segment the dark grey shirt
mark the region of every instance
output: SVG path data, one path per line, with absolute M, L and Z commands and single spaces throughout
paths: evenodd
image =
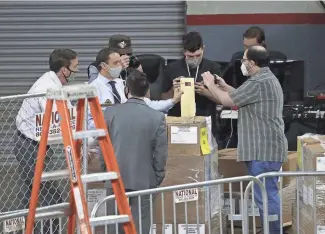
M 287 160 L 287 140 L 284 133 L 284 122 L 282 117 L 283 107 L 283 92 L 280 84 L 278 80 L 270 70 L 269 68 L 261 68 L 261 70 L 254 76 L 250 78 L 238 88 L 229 93 L 229 94 L 235 105 L 239 107 L 238 114 L 238 161 L 250 161 L 254 160 L 265 161 L 273 161 L 282 162 Z

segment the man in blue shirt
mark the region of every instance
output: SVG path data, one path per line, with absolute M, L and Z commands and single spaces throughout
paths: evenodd
M 125 82 L 119 76 L 122 70 L 122 66 L 121 57 L 117 51 L 113 49 L 109 48 L 103 48 L 98 54 L 96 58 L 97 68 L 100 71 L 97 77 L 91 84 L 97 88 L 99 100 L 101 104 L 119 104 L 124 103 L 128 100 L 125 94 Z M 174 93 L 174 97 L 170 99 L 166 100 L 156 101 L 152 101 L 148 98 L 145 98 L 144 101 L 147 105 L 153 109 L 166 113 L 177 103 L 180 101 L 181 95 L 180 89 Z M 93 128 L 93 120 L 91 115 L 89 112 L 88 120 L 89 128 Z

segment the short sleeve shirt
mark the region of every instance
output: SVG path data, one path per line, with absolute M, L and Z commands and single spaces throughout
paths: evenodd
M 261 70 L 255 75 L 247 80 L 238 88 L 229 93 L 230 97 L 235 105 L 238 106 L 238 161 L 250 161 L 254 160 L 283 162 L 287 160 L 287 140 L 284 133 L 284 123 L 282 115 L 283 111 L 283 92 L 280 84 L 278 80 L 270 70 L 269 68 L 261 68 Z

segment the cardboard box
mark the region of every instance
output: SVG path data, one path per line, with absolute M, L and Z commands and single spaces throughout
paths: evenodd
M 288 152 L 288 161 L 284 163 L 283 163 L 282 167 L 282 171 L 285 172 L 293 171 L 297 171 L 297 165 L 298 153 L 296 152 Z M 295 177 L 285 176 L 284 178 L 283 176 L 282 184 L 283 182 L 282 186 L 285 187 L 289 185 L 291 180 L 295 180 Z
M 297 151 L 298 155 L 297 160 L 297 170 L 304 170 L 303 159 L 303 146 L 311 145 L 315 144 L 319 144 L 320 141 L 325 141 L 325 136 L 307 133 L 307 134 L 302 135 L 297 137 Z
M 219 193 L 218 186 L 210 187 L 197 188 L 181 190 L 177 190 L 163 193 L 163 198 L 161 194 L 157 195 L 155 199 L 154 212 L 154 218 L 153 223 L 156 224 L 156 230 L 158 234 L 161 229 L 163 221 L 166 224 L 174 225 L 174 221 L 175 221 L 180 234 L 181 234 L 187 219 L 187 224 L 195 225 L 199 222 L 205 230 L 209 229 L 205 227 L 209 219 L 217 214 L 219 210 Z M 217 153 L 212 153 L 212 154 L 200 157 L 194 156 L 187 156 L 185 161 L 183 156 L 177 156 L 169 157 L 167 161 L 166 172 L 166 176 L 161 186 L 163 187 L 167 186 L 185 184 L 213 180 L 218 178 L 218 157 Z M 219 228 L 219 217 L 211 225 L 215 228 Z
M 198 116 L 196 117 L 168 117 L 166 118 L 168 130 L 168 153 L 169 157 L 178 156 L 201 156 L 207 154 L 205 150 L 211 151 L 218 146 L 213 142 L 211 135 L 211 131 L 209 131 L 209 127 L 207 124 L 207 117 L 202 117 Z
M 247 167 L 244 162 L 237 162 L 237 149 L 233 148 L 228 149 L 218 150 L 219 166 L 218 173 L 224 177 L 222 178 L 228 178 L 248 175 Z M 297 152 L 292 152 L 288 151 L 288 161 L 284 163 L 282 167 L 282 171 L 296 171 L 297 165 Z M 240 183 L 239 182 L 235 183 L 232 183 L 232 191 L 236 192 L 240 192 Z M 283 187 L 288 186 L 292 177 L 283 177 Z M 229 184 L 225 184 L 224 191 L 229 192 Z M 249 182 L 243 182 L 243 188 L 245 189 Z M 228 169 L 231 168 L 231 170 Z
M 223 178 L 228 178 L 248 175 L 247 167 L 246 166 L 244 162 L 237 162 L 237 149 L 231 148 L 233 149 L 227 149 L 219 150 L 218 153 L 218 159 L 219 157 L 218 164 L 218 169 L 220 176 L 221 174 Z M 235 192 L 240 192 L 240 184 L 239 182 L 237 183 L 232 183 L 232 191 Z M 229 184 L 225 184 L 224 187 L 224 191 L 227 192 L 229 191 Z M 243 182 L 243 188 L 247 188 L 248 182 Z
M 296 228 L 303 230 L 307 233 L 315 233 L 324 228 L 325 226 L 325 176 L 311 177 L 306 176 L 299 181 L 301 181 L 299 193 L 299 227 Z M 324 157 L 325 150 L 321 143 L 317 143 L 309 145 L 304 144 L 302 149 L 303 155 L 302 161 L 303 169 L 307 171 L 325 171 L 325 155 Z

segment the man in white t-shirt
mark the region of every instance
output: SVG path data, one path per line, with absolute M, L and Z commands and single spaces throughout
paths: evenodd
M 17 160 L 21 178 L 23 180 L 25 189 L 22 189 L 22 209 L 28 209 L 29 201 L 31 194 L 32 184 L 34 176 L 39 144 L 35 136 L 35 116 L 36 114 L 45 112 L 46 102 L 46 98 L 42 96 L 38 97 L 28 98 L 24 100 L 16 119 L 16 124 L 17 130 L 15 136 L 15 143 L 14 151 Z M 28 94 L 45 93 L 50 88 L 59 88 L 74 80 L 75 75 L 78 71 L 78 59 L 75 51 L 68 49 L 56 49 L 50 54 L 49 63 L 50 71 L 43 74 L 33 85 L 28 92 Z M 62 202 L 61 193 L 58 188 L 58 184 L 54 182 L 45 182 L 41 184 L 41 187 L 39 199 L 41 206 L 46 206 L 56 204 Z M 43 222 L 43 230 L 41 230 L 40 225 L 36 225 L 34 233 L 50 233 L 51 227 L 50 219 L 47 221 Z M 51 234 L 59 233 L 59 220 L 55 219 L 52 223 L 52 230 Z M 53 150 L 47 145 L 47 154 L 45 164 L 45 170 L 48 165 L 50 157 L 53 155 Z

